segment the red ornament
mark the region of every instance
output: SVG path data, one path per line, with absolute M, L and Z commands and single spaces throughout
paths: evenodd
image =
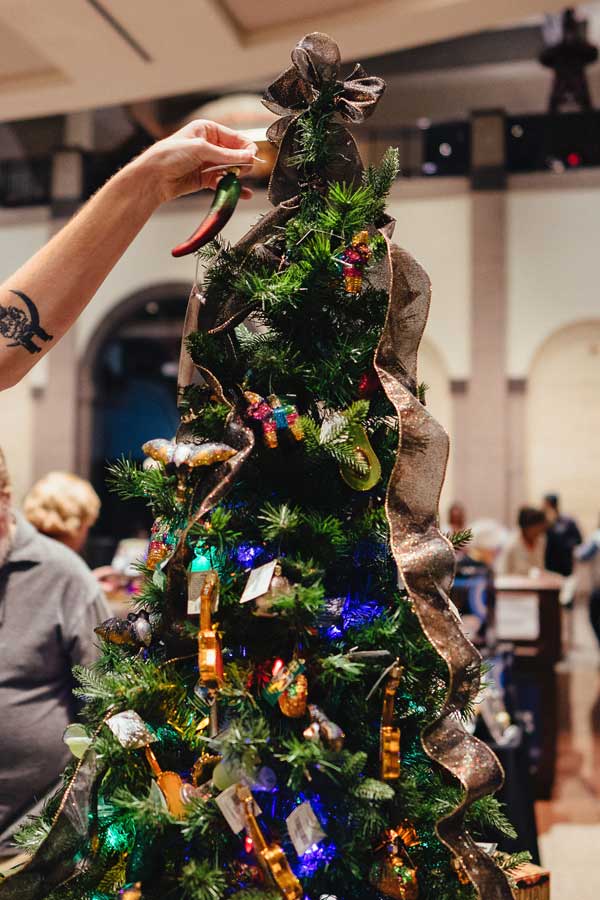
M 362 399 L 371 399 L 381 388 L 381 382 L 377 373 L 374 369 L 373 369 L 368 372 L 363 373 L 360 378 L 358 388 L 359 397 Z

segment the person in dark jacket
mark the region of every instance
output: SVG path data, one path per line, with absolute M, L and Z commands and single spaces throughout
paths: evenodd
M 545 568 L 565 576 L 571 575 L 573 571 L 573 554 L 575 547 L 582 543 L 582 537 L 575 520 L 560 513 L 559 498 L 557 494 L 549 494 L 544 497 L 543 508 L 548 524 L 546 535 Z

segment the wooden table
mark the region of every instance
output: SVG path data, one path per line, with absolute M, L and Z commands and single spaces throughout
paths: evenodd
M 561 612 L 560 593 L 564 580 L 561 576 L 544 572 L 535 577 L 511 576 L 496 576 L 495 581 L 496 605 L 496 629 L 498 639 L 513 644 L 515 653 L 514 674 L 520 694 L 524 694 L 526 690 L 535 695 L 537 711 L 536 726 L 540 743 L 535 778 L 536 796 L 546 798 L 551 794 L 555 771 L 558 723 L 557 716 L 557 687 L 555 666 L 562 656 Z

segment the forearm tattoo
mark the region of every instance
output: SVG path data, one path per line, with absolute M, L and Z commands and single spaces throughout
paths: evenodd
M 0 304 L 0 336 L 10 341 L 8 347 L 21 347 L 33 354 L 41 352 L 41 347 L 34 343 L 34 337 L 45 342 L 53 340 L 53 336 L 49 334 L 42 328 L 36 305 L 25 293 L 17 290 L 10 291 L 20 298 L 25 306 L 25 310 L 19 306 L 4 306 Z

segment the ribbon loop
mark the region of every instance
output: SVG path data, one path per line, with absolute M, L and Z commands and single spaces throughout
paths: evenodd
M 295 159 L 298 148 L 296 138 L 298 119 L 318 101 L 326 112 L 328 103 L 331 115 L 351 124 L 359 124 L 373 113 L 385 88 L 383 79 L 368 75 L 359 63 L 345 80 L 339 80 L 341 58 L 338 46 L 329 36 L 316 32 L 304 37 L 292 52 L 292 65 L 273 82 L 264 94 L 263 103 L 268 109 L 281 117 L 268 129 L 267 136 L 280 149 L 269 187 L 269 198 L 274 205 L 298 193 L 300 182 L 310 180 L 310 172 L 301 170 Z M 331 129 L 329 137 L 329 161 L 313 174 L 323 184 L 333 181 L 352 181 L 362 172 L 362 164 L 353 137 L 342 124 L 337 124 Z

